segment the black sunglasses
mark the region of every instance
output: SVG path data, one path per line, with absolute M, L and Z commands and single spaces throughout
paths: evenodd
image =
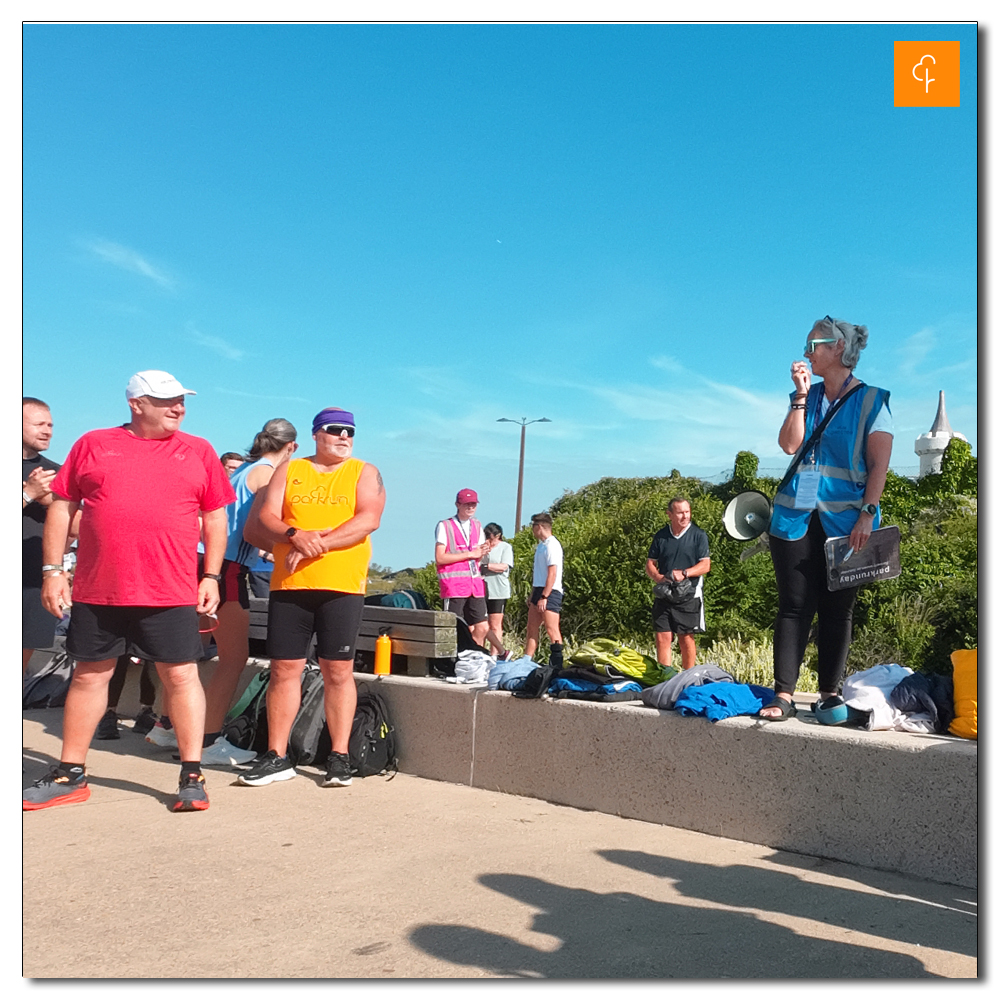
M 337 424 L 326 424 L 320 426 L 318 429 L 323 432 L 338 437 L 342 437 L 346 434 L 347 438 L 353 438 L 355 434 L 355 429 L 353 426 Z

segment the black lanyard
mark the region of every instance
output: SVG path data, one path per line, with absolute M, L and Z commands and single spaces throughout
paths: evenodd
M 822 433 L 832 418 L 853 394 L 862 388 L 864 383 L 859 381 L 857 385 L 853 387 L 842 397 L 838 397 L 830 407 L 825 416 L 793 459 L 776 491 L 776 494 L 781 492 L 789 483 L 795 474 L 799 465 L 806 454 L 816 446 Z M 817 417 L 819 410 L 819 398 L 817 404 Z

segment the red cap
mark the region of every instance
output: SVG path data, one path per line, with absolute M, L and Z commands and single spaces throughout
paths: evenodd
M 459 491 L 456 497 L 456 503 L 478 503 L 478 496 L 474 490 L 466 488 Z

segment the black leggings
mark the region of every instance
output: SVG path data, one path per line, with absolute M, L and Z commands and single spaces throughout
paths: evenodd
M 818 614 L 818 677 L 820 692 L 838 692 L 851 642 L 853 610 L 858 588 L 830 592 L 826 582 L 826 566 L 823 546 L 826 536 L 817 513 L 812 513 L 806 535 L 794 541 L 770 537 L 770 548 L 777 584 L 779 607 L 774 629 L 774 671 L 776 692 L 792 694 L 795 690 L 813 619 Z
M 114 673 L 109 683 L 108 708 L 117 708 L 126 680 L 128 667 L 131 661 L 129 655 L 123 654 L 118 659 Z M 155 701 L 155 687 L 151 675 L 151 662 L 143 660 L 140 678 L 140 705 L 145 706 L 152 706 Z

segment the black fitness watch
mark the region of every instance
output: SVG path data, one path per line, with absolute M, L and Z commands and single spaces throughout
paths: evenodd
M 297 528 L 293 527 L 289 527 L 284 534 L 289 538 L 293 537 L 297 532 Z
M 202 579 L 210 579 L 220 583 L 222 582 L 222 574 L 206 573 L 202 573 Z

